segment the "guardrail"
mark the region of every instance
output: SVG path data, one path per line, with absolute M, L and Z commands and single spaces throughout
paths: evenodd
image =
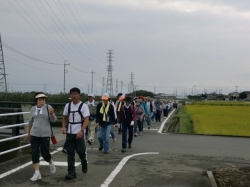
M 25 134 L 19 135 L 19 131 L 18 129 L 18 134 L 15 134 L 15 136 L 12 132 L 12 137 L 6 138 L 0 140 L 0 143 L 3 142 L 19 138 L 27 136 L 27 134 Z M 24 148 L 30 146 L 30 144 L 26 144 L 26 145 L 21 146 L 8 150 L 1 152 L 0 151 L 0 155 L 1 155 L 11 152 Z M 15 124 L 2 126 L 1 125 L 0 129 L 4 129 L 16 127 L 24 126 L 28 125 L 27 121 L 26 123 Z M 12 113 L 0 114 L 0 117 L 7 116 L 18 116 L 23 114 L 27 114 L 31 112 L 16 112 Z

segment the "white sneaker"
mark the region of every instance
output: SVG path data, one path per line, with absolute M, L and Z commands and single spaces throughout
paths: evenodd
M 42 178 L 40 172 L 38 173 L 34 172 L 36 173 L 34 173 L 32 178 L 29 179 L 32 181 L 37 181 L 37 180 Z
M 50 171 L 51 173 L 55 173 L 56 172 L 56 168 L 53 162 L 53 160 L 51 164 L 50 162 Z
M 113 138 L 113 142 L 116 142 L 116 138 Z

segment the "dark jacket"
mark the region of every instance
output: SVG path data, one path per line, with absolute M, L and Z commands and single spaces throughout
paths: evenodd
M 119 116 L 118 120 L 119 119 L 118 123 L 123 123 L 130 124 L 132 120 L 133 121 L 136 121 L 136 114 L 135 107 L 131 105 L 130 104 L 129 108 L 127 108 L 124 106 L 122 107 L 120 112 Z
M 101 102 L 97 105 L 96 112 L 96 123 L 98 123 L 102 126 L 103 125 L 108 125 L 115 124 L 115 117 L 114 108 L 112 104 L 110 102 L 109 110 L 107 114 L 107 115 L 109 119 L 108 123 L 107 121 L 103 121 L 103 114 L 100 113 L 100 110 L 102 106 L 102 102 Z

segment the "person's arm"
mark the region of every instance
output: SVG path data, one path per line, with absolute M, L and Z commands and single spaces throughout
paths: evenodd
M 32 125 L 28 124 L 28 128 L 27 137 L 26 136 L 27 141 L 30 141 L 30 136 L 31 126 Z
M 133 113 L 133 120 L 135 123 L 136 119 L 136 113 L 135 108 L 134 106 L 132 111 Z
M 57 120 L 57 118 L 54 112 L 54 110 L 49 104 L 49 109 L 50 121 L 52 122 L 56 122 Z
M 87 128 L 89 121 L 89 116 L 85 116 L 87 117 L 84 117 L 84 122 L 81 129 L 77 134 L 76 138 L 79 139 L 81 139 L 82 138 L 84 134 L 84 130 Z
M 68 116 L 63 116 L 62 123 L 62 127 L 61 132 L 64 134 L 66 134 L 66 126 L 68 122 Z

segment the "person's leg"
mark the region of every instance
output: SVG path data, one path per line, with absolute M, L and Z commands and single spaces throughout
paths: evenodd
M 103 140 L 103 145 L 104 143 L 103 147 L 104 149 L 104 153 L 108 153 L 109 151 L 109 147 L 110 139 L 109 135 L 110 135 L 112 125 L 110 124 L 111 125 L 107 125 L 104 127 Z
M 137 124 L 138 122 L 139 134 L 140 135 L 142 135 L 142 123 L 141 125 L 142 121 L 138 120 Z
M 131 146 L 133 139 L 133 126 L 129 125 L 128 128 L 128 148 L 133 148 Z
M 150 129 L 151 126 L 151 117 L 149 115 L 147 118 L 147 124 Z
M 103 127 L 99 127 L 98 136 L 99 146 L 100 144 L 99 148 L 100 152 L 102 150 L 104 145 L 103 144 L 103 138 L 104 128 Z
M 122 123 L 122 148 L 125 149 L 127 148 L 127 124 L 126 123 Z
M 31 146 L 32 157 L 33 167 L 35 172 L 32 178 L 30 178 L 30 180 L 35 181 L 42 178 L 39 170 L 39 158 L 40 152 L 39 154 L 40 142 L 39 137 L 31 136 L 30 140 Z
M 88 127 L 89 131 L 89 135 L 88 142 L 90 144 L 94 142 L 95 140 L 95 133 L 96 125 L 95 120 L 91 121 L 90 120 Z
M 67 153 L 68 169 L 68 174 L 73 175 L 71 176 L 75 176 L 75 150 L 76 146 L 75 148 L 76 142 L 76 135 L 74 134 L 66 134 L 66 143 L 67 149 L 68 155 Z
M 83 173 L 87 173 L 88 168 L 87 167 L 86 151 L 85 140 L 83 136 L 81 139 L 76 139 L 76 152 L 78 153 L 79 157 L 81 160 L 82 167 L 82 171 Z
M 137 122 L 138 124 L 137 120 L 138 121 L 137 119 L 134 123 L 134 128 L 133 126 L 134 130 L 134 136 L 137 136 Z

